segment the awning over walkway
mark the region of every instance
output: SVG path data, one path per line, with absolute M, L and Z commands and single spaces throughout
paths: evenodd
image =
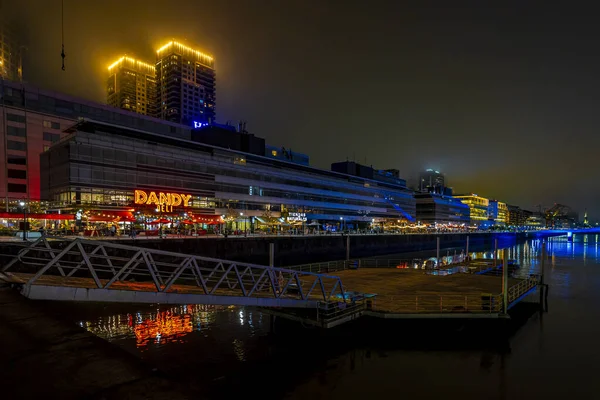
M 117 219 L 124 221 L 130 221 L 134 219 L 133 213 L 129 211 L 109 210 L 105 210 L 103 211 L 90 211 L 87 215 L 87 220 L 90 222 L 113 221 Z
M 27 213 L 26 215 L 27 219 L 55 220 L 75 220 L 75 215 L 71 214 L 57 214 L 35 213 Z M 0 212 L 0 218 L 11 219 L 20 219 L 20 220 L 24 219 L 24 213 L 4 212 Z

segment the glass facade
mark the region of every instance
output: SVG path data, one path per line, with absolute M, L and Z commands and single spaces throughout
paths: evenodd
M 156 116 L 156 95 L 157 95 L 155 66 L 124 56 L 111 65 L 108 69 L 110 75 L 107 81 L 107 104 L 111 106 L 138 113 L 143 115 Z
M 39 89 L 29 85 L 0 79 L 0 144 L 0 165 L 3 169 L 0 173 L 0 211 L 7 211 L 23 200 L 36 202 L 40 200 L 40 154 L 67 134 L 63 131 L 76 123 L 78 118 L 86 118 L 151 131 L 159 134 L 190 139 L 192 128 L 141 115 L 52 92 Z M 8 173 L 9 170 L 20 170 L 24 173 Z
M 465 204 L 469 206 L 471 223 L 478 225 L 484 222 L 489 220 L 489 199 L 484 198 L 474 194 L 468 195 L 458 195 L 453 197 L 455 197 Z
M 416 204 L 416 213 L 418 222 L 425 224 L 442 223 L 446 223 L 458 225 L 470 223 L 470 210 L 468 205 L 453 197 L 443 196 L 433 193 L 415 194 Z
M 106 207 L 134 207 L 134 190 L 188 194 L 192 196 L 190 206 L 195 212 L 218 215 L 223 215 L 232 210 L 249 217 L 259 217 L 267 211 L 277 218 L 292 212 L 303 212 L 310 220 L 345 220 L 370 221 L 374 218 L 414 219 L 416 211 L 415 201 L 410 190 L 405 187 L 383 183 L 244 153 L 225 150 L 207 145 L 91 122 L 82 122 L 75 133 L 56 144 L 42 155 L 42 197 L 50 201 L 54 207 L 75 208 L 83 204 Z M 172 212 L 179 213 L 187 210 L 175 208 Z

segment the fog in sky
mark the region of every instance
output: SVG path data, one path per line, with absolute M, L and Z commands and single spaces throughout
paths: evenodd
M 27 49 L 24 61 L 26 82 L 104 103 L 107 65 L 125 53 L 154 63 L 156 47 L 174 38 L 215 56 L 217 76 L 217 117 L 220 122 L 246 120 L 248 130 L 273 144 L 310 154 L 312 165 L 327 168 L 331 162 L 352 159 L 380 168 L 398 168 L 404 178 L 414 178 L 420 169 L 431 167 L 443 171 L 456 192 L 473 192 L 533 210 L 556 203 L 568 204 L 582 213 L 586 207 L 594 220 L 600 216 L 600 189 L 596 164 L 599 148 L 600 28 L 595 10 L 583 6 L 594 2 L 504 1 L 270 0 L 181 0 L 177 1 L 129 0 L 80 1 L 64 0 L 66 71 L 61 71 L 61 0 L 3 0 L 2 14 L 17 21 Z

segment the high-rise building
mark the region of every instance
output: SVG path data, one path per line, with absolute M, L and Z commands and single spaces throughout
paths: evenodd
M 107 104 L 111 106 L 121 108 L 130 111 L 145 115 L 156 116 L 156 99 L 157 95 L 155 66 L 124 55 L 108 67 L 109 77 L 107 80 Z
M 445 182 L 445 178 L 443 174 L 436 170 L 428 169 L 421 173 L 419 179 L 419 190 L 422 192 L 432 192 L 440 194 L 444 194 Z
M 21 47 L 11 23 L 0 21 L 0 78 L 18 81 L 22 80 L 21 51 L 22 47 Z
M 156 74 L 158 91 L 157 102 L 158 118 L 195 127 L 200 127 L 215 121 L 215 107 L 216 93 L 214 59 L 210 56 L 193 49 L 175 41 L 171 41 L 157 50 Z

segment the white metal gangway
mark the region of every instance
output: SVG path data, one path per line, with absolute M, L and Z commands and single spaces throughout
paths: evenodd
M 345 299 L 344 288 L 339 277 L 321 274 L 212 258 L 94 240 L 41 237 L 19 251 L 17 255 L 1 269 L 0 279 L 21 286 L 21 292 L 26 296 L 33 299 L 151 303 L 245 305 L 253 305 L 265 307 L 287 307 L 316 308 L 318 303 L 326 302 L 335 295 Z

